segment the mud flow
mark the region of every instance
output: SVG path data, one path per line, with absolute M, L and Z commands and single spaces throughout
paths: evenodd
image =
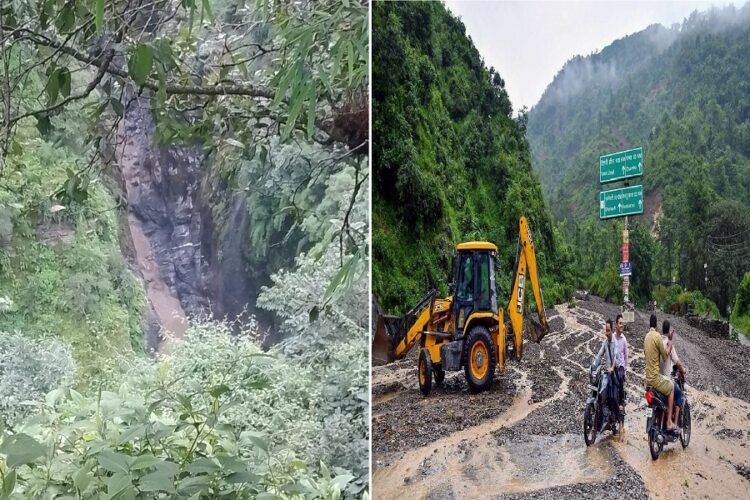
M 738 342 L 710 338 L 678 317 L 658 314 L 659 325 L 668 318 L 677 332 L 675 346 L 688 369 L 686 395 L 691 406 L 692 430 L 689 447 L 683 449 L 679 441 L 667 445 L 657 461 L 650 458 L 645 430 L 649 410 L 645 402 L 643 386 L 643 341 L 648 329 L 648 314 L 637 310 L 635 321 L 626 328 L 630 354 L 624 439 L 608 431 L 598 434 L 596 443 L 587 448 L 583 438 L 583 413 L 588 392 L 588 368 L 601 343 L 604 320 L 616 316 L 619 307 L 593 299 L 578 302 L 573 309 L 564 304 L 548 312 L 551 331 L 539 344 L 526 342 L 523 359 L 497 372 L 491 390 L 472 396 L 462 372 L 448 373 L 442 387 L 434 388 L 429 397 L 423 397 L 418 389 L 416 352 L 397 362 L 373 368 L 373 497 L 377 499 L 416 498 L 440 499 L 479 498 L 748 498 L 750 491 L 750 375 L 746 360 L 750 358 L 750 349 Z

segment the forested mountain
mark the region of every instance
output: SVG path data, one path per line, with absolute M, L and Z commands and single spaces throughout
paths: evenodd
M 352 498 L 366 494 L 368 475 L 368 278 L 368 7 L 361 1 L 272 2 L 267 0 L 47 1 L 0 2 L 0 498 Z
M 531 167 L 529 145 L 525 138 L 526 118 L 511 118 L 512 108 L 501 76 L 494 69 L 486 67 L 461 22 L 440 3 L 400 3 L 380 2 L 373 4 L 373 277 L 373 294 L 387 311 L 405 312 L 433 285 L 445 291 L 450 257 L 456 242 L 484 239 L 498 244 L 502 268 L 501 297 L 507 297 L 518 244 L 518 218 L 525 213 L 535 234 L 545 294 L 551 304 L 572 292 L 566 272 L 565 248 L 560 246 L 537 178 Z
M 681 24 L 667 28 L 656 25 L 616 41 L 597 54 L 570 59 L 547 88 L 539 103 L 529 111 L 528 134 L 534 167 L 538 172 L 556 219 L 566 221 L 567 233 L 576 256 L 579 286 L 592 286 L 615 297 L 620 286 L 615 267 L 619 259 L 620 234 L 615 228 L 619 223 L 598 221 L 598 156 L 643 145 L 644 155 L 645 216 L 632 217 L 631 253 L 634 269 L 633 285 L 635 298 L 641 303 L 652 298 L 655 285 L 675 282 L 686 289 L 703 291 L 716 303 L 722 315 L 732 303 L 750 255 L 750 29 L 750 4 L 738 10 L 733 7 L 693 14 Z

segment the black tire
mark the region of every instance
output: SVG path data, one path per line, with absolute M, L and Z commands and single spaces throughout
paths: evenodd
M 682 424 L 681 425 L 681 432 L 680 439 L 683 449 L 689 445 L 691 434 L 691 422 L 690 407 L 688 402 L 686 401 L 683 409 L 681 415 Z
M 420 350 L 418 365 L 418 378 L 420 391 L 424 396 L 428 396 L 431 390 L 433 373 L 432 364 L 428 350 L 424 348 Z
M 656 460 L 658 459 L 663 447 L 663 445 L 657 442 L 656 436 L 658 431 L 652 429 L 649 433 L 649 449 L 651 456 L 652 460 Z
M 589 446 L 593 444 L 596 440 L 597 430 L 597 426 L 595 420 L 595 411 L 593 403 L 588 403 L 586 407 L 584 412 L 583 425 L 584 437 L 586 445 Z
M 483 326 L 475 326 L 470 331 L 464 343 L 462 364 L 465 370 L 465 375 L 472 393 L 477 393 L 487 389 L 491 386 L 495 371 L 496 363 L 496 358 L 495 347 L 493 344 L 487 328 Z M 481 371 L 481 375 L 477 374 Z
M 442 368 L 441 364 L 437 364 L 433 366 L 433 371 L 434 375 L 435 383 L 438 386 L 442 386 L 443 382 L 445 378 L 445 372 Z
M 657 440 L 658 431 L 657 428 L 661 419 L 661 415 L 657 411 L 653 411 L 652 416 L 652 426 L 648 433 L 648 439 L 649 449 L 651 456 L 652 460 L 657 460 L 663 448 L 663 443 L 659 443 Z

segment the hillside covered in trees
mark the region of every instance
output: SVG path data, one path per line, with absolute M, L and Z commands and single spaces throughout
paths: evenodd
M 0 3 L 0 498 L 142 498 L 357 498 L 368 495 L 368 260 L 368 14 L 364 2 L 180 1 L 24 1 Z
M 598 221 L 598 156 L 643 145 L 644 155 L 645 215 L 631 218 L 631 256 L 634 272 L 631 295 L 642 304 L 654 297 L 661 305 L 687 299 L 700 303 L 703 310 L 726 316 L 745 272 L 750 271 L 750 35 L 750 5 L 694 13 L 681 24 L 666 28 L 658 24 L 616 41 L 598 53 L 568 60 L 529 115 L 528 134 L 534 167 L 538 172 L 556 220 L 565 220 L 566 236 L 574 252 L 577 285 L 591 287 L 600 294 L 619 299 L 621 287 L 616 268 L 619 256 L 621 222 Z M 700 298 L 705 294 L 716 307 Z
M 500 297 L 507 298 L 518 245 L 518 221 L 521 214 L 528 216 L 536 241 L 545 296 L 551 304 L 572 294 L 571 279 L 566 260 L 569 251 L 557 234 L 535 173 L 531 170 L 530 151 L 526 136 L 526 116 L 514 118 L 502 77 L 492 68 L 487 69 L 461 22 L 440 3 L 401 3 L 379 2 L 373 5 L 373 266 L 373 295 L 388 312 L 405 312 L 433 286 L 446 293 L 449 262 L 455 243 L 483 239 L 498 244 L 501 262 Z

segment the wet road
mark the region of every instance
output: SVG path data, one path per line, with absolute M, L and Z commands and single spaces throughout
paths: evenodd
M 692 407 L 693 427 L 690 446 L 683 450 L 678 441 L 667 446 L 657 462 L 650 459 L 645 432 L 647 409 L 643 395 L 643 339 L 647 330 L 647 314 L 639 311 L 626 332 L 631 354 L 625 439 L 619 443 L 608 431 L 587 449 L 582 437 L 582 415 L 587 393 L 586 369 L 600 344 L 604 318 L 616 316 L 617 306 L 589 300 L 570 310 L 565 304 L 549 312 L 552 330 L 540 344 L 526 343 L 523 361 L 510 364 L 503 373 L 498 372 L 491 391 L 470 395 L 462 372 L 448 374 L 443 388 L 436 388 L 428 398 L 421 397 L 416 381 L 416 353 L 396 363 L 373 369 L 373 498 L 579 498 L 584 497 L 609 498 L 702 498 L 706 497 L 747 498 L 750 485 L 750 375 L 740 361 L 750 359 L 750 349 L 735 342 L 709 338 L 680 319 L 659 314 L 659 322 L 668 317 L 678 332 L 675 346 L 689 368 L 687 393 Z

